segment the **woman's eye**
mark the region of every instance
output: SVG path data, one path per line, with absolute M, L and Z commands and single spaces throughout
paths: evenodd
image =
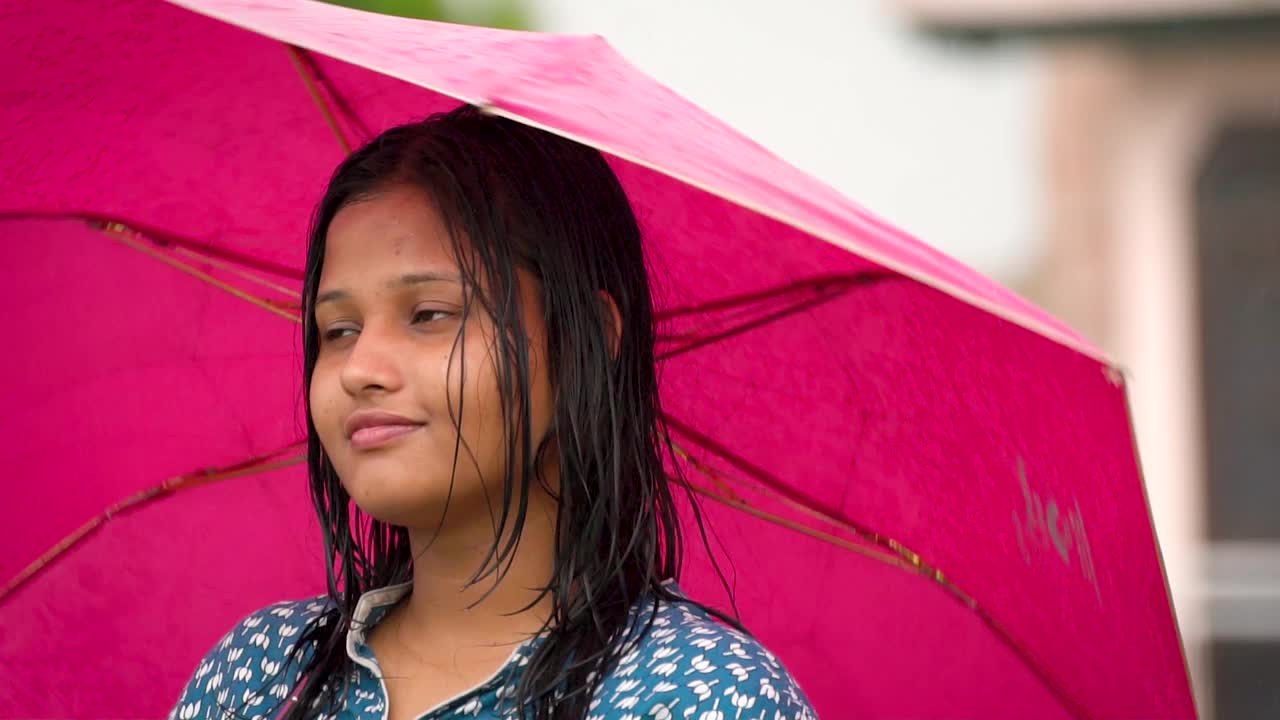
M 355 329 L 350 327 L 337 327 L 324 332 L 323 339 L 330 342 L 338 340 L 342 338 L 344 333 L 350 331 L 355 333 Z
M 428 322 L 448 317 L 450 313 L 442 310 L 428 309 L 423 309 L 415 312 L 411 321 L 415 324 L 419 322 Z

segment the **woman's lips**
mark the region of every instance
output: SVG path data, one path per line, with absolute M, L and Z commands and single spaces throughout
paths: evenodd
M 368 449 L 387 444 L 422 427 L 422 424 L 388 424 L 362 428 L 354 432 L 351 437 L 351 444 L 356 449 Z

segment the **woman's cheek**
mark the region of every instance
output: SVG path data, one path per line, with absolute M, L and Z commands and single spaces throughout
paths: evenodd
M 327 452 L 331 455 L 340 448 L 334 445 L 342 438 L 342 430 L 343 416 L 335 395 L 335 382 L 328 375 L 318 371 L 314 373 L 310 389 L 312 421 Z

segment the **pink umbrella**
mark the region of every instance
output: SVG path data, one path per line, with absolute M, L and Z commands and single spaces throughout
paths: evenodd
M 466 102 L 595 146 L 608 154 L 638 210 L 662 284 L 664 404 L 736 575 L 741 618 L 787 663 L 824 717 L 1194 718 L 1188 679 L 1137 463 L 1122 376 L 1091 344 L 1018 297 L 881 221 L 639 72 L 597 37 L 518 33 L 397 19 L 301 0 L 15 1 L 7 3 L 0 38 L 0 213 L 3 303 L 18 349 L 7 352 L 3 428 L 7 508 L 0 565 L 0 714 L 4 717 L 153 717 L 165 714 L 202 653 L 239 618 L 269 602 L 321 593 L 323 560 L 297 460 L 302 431 L 297 301 L 307 213 L 345 149 L 387 126 Z M 683 584 L 696 596 L 720 602 L 705 558 L 695 558 Z

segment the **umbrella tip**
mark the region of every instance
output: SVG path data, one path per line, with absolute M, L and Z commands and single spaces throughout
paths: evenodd
M 1120 387 L 1125 385 L 1126 371 L 1121 367 L 1108 364 L 1103 366 L 1103 372 L 1104 376 L 1111 385 L 1115 387 Z

